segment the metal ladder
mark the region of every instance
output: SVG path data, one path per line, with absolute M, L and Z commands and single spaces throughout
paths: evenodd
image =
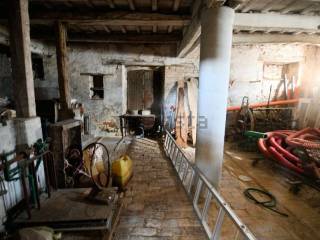
M 216 240 L 220 239 L 221 230 L 224 222 L 225 216 L 231 219 L 236 228 L 233 239 L 237 240 L 240 239 L 256 240 L 255 236 L 251 232 L 244 224 L 218 192 L 195 165 L 189 161 L 185 154 L 177 144 L 174 139 L 168 131 L 166 131 L 166 135 L 164 143 L 164 149 L 166 154 L 170 159 L 186 192 L 193 204 L 194 209 L 207 235 L 208 239 L 212 240 Z M 208 219 L 208 214 L 210 210 L 210 207 L 214 207 L 215 204 L 219 210 L 213 228 L 209 226 Z M 200 196 L 205 196 L 204 198 L 203 207 L 200 206 Z

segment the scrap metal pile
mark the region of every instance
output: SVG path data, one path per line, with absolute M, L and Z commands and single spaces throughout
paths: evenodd
M 320 179 L 320 130 L 312 128 L 307 128 L 300 131 L 284 130 L 280 130 L 276 131 L 268 132 L 266 138 L 260 138 L 258 142 L 259 149 L 264 155 L 266 157 L 275 161 L 284 167 L 297 173 L 303 175 L 316 179 Z

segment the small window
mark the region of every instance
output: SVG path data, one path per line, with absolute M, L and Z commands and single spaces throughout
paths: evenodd
M 45 80 L 44 75 L 44 71 L 43 60 L 41 56 L 34 54 L 32 54 L 32 68 L 35 81 L 36 80 L 44 81 Z
M 103 99 L 104 97 L 104 88 L 103 79 L 103 75 L 93 75 L 92 78 L 92 82 L 90 90 L 91 94 L 91 99 L 96 100 Z

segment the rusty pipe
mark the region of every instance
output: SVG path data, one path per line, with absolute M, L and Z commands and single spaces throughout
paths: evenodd
M 249 105 L 249 108 L 255 108 L 271 106 L 282 105 L 295 104 L 299 102 L 299 99 L 292 99 L 288 100 L 284 100 L 274 101 L 267 103 L 269 102 L 258 103 Z M 227 111 L 239 111 L 241 108 L 241 106 L 232 106 L 227 108 Z

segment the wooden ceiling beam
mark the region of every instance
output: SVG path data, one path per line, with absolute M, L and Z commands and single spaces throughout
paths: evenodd
M 55 21 L 59 20 L 65 22 L 69 24 L 92 25 L 126 26 L 170 26 L 168 25 L 177 26 L 185 26 L 189 25 L 191 17 L 188 15 L 177 15 L 169 14 L 151 13 L 147 13 L 120 11 L 115 11 L 104 13 L 99 13 L 92 11 L 88 11 L 84 13 L 74 12 L 64 12 L 44 11 L 40 11 L 42 12 L 30 13 L 31 24 L 42 24 L 46 25 L 51 24 Z
M 100 34 L 96 33 L 88 34 L 78 33 L 74 33 L 68 32 L 68 42 L 75 43 L 73 42 L 84 43 L 127 43 L 150 44 L 177 44 L 181 39 L 181 34 L 133 34 L 129 33 L 125 35 L 121 34 Z M 32 39 L 36 39 L 50 41 L 55 39 L 49 34 L 41 33 L 43 34 L 36 33 L 32 35 Z

